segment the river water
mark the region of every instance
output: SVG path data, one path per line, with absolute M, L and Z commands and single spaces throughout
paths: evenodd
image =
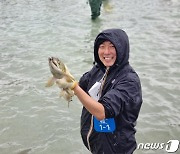
M 135 153 L 140 154 L 148 153 L 149 154 L 167 154 L 166 150 L 169 140 L 180 140 L 180 56 L 180 0 L 153 0 L 149 1 L 145 0 L 110 0 L 106 2 L 111 6 L 109 9 L 102 7 L 101 16 L 93 22 L 90 17 L 90 7 L 85 0 L 0 0 L 0 154 L 89 154 L 82 142 L 80 135 L 80 115 L 82 107 L 81 103 L 74 97 L 68 109 L 67 103 L 63 99 L 59 98 L 59 89 L 55 86 L 49 88 L 45 88 L 45 83 L 51 75 L 49 70 L 47 58 L 51 56 L 60 57 L 69 68 L 71 72 L 78 80 L 84 72 L 88 71 L 92 67 L 93 59 L 93 43 L 96 35 L 102 30 L 108 28 L 121 28 L 125 30 L 129 36 L 131 52 L 130 53 L 130 63 L 138 73 L 141 79 L 143 92 L 143 103 L 137 125 L 137 132 L 136 136 L 138 144 L 143 143 L 143 144 L 164 143 L 162 148 L 154 149 L 145 147 L 137 149 Z M 180 149 L 174 153 L 180 154 Z

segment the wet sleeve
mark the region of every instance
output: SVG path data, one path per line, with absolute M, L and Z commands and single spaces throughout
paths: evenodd
M 79 86 L 85 91 L 87 91 L 87 86 L 89 82 L 90 75 L 89 72 L 85 72 L 87 73 L 84 73 L 82 77 L 80 78 L 79 82 Z
M 106 118 L 110 118 L 115 117 L 121 113 L 121 112 L 126 113 L 127 113 L 129 118 L 132 118 L 133 121 L 137 118 L 140 108 L 142 102 L 141 93 L 141 88 L 139 84 L 137 82 L 133 81 L 124 81 L 116 84 L 113 89 L 110 90 L 98 101 L 102 103 L 105 109 L 105 114 Z M 124 112 L 125 111 L 127 112 Z

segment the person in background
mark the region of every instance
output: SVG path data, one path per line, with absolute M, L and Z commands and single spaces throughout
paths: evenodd
M 109 0 L 89 0 L 89 3 L 91 11 L 91 19 L 94 20 L 99 16 L 100 16 L 101 12 L 101 6 L 103 5 L 104 10 L 107 12 L 111 12 L 111 11 L 113 7 L 109 4 Z
M 137 146 L 135 137 L 136 129 L 135 130 L 136 123 L 140 110 L 142 102 L 142 95 L 140 79 L 134 69 L 130 66 L 129 61 L 129 40 L 126 32 L 120 29 L 107 29 L 98 34 L 94 43 L 94 60 L 95 62 L 93 68 L 82 76 L 79 81 L 79 85 L 77 82 L 66 83 L 62 82 L 60 87 L 68 87 L 72 89 L 82 104 L 83 106 L 81 117 L 81 133 L 82 139 L 84 144 L 91 153 L 96 154 L 132 154 Z
M 101 10 L 102 0 L 89 0 L 89 4 L 91 9 L 91 19 L 93 19 L 93 20 L 97 18 L 100 14 Z

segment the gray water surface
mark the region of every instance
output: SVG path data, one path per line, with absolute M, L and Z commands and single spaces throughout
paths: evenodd
M 138 143 L 165 143 L 166 146 L 169 140 L 180 140 L 180 56 L 180 0 L 118 0 L 109 0 L 109 5 L 111 5 L 111 9 L 107 10 L 102 6 L 102 14 L 97 20 L 92 21 L 90 15 L 90 8 L 86 1 L 80 0 L 0 0 L 0 154 L 87 154 L 89 153 L 83 145 L 80 134 L 80 117 L 82 106 L 75 96 L 68 109 L 66 101 L 59 97 L 59 90 L 57 86 L 49 88 L 45 88 L 45 84 L 51 75 L 49 70 L 47 58 L 50 56 L 60 57 L 69 68 L 71 72 L 78 80 L 84 72 L 88 71 L 92 67 L 93 59 L 93 45 L 96 35 L 102 30 L 109 28 L 122 28 L 129 34 L 131 52 L 130 55 L 130 62 L 141 78 L 144 100 L 137 124 L 137 133 L 136 135 Z M 166 154 L 165 146 L 163 149 L 151 150 L 139 149 L 134 153 L 139 154 Z M 175 153 L 179 154 L 180 150 Z

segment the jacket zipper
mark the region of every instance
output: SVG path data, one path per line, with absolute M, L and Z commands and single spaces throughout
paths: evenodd
M 91 117 L 91 122 L 90 127 L 88 132 L 87 137 L 88 148 L 91 153 L 91 149 L 89 140 L 91 133 L 92 135 L 93 125 L 93 114 Z

